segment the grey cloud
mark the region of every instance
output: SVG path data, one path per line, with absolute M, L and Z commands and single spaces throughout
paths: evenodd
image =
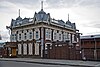
M 19 7 L 31 8 L 35 7 L 34 8 L 36 7 L 36 9 L 39 2 L 40 4 L 40 1 L 38 0 L 3 0 L 3 2 L 7 2 L 17 5 Z M 1 2 L 2 2 L 2 1 L 1 0 Z
M 100 0 L 81 0 L 81 3 L 80 1 L 79 5 L 84 6 L 93 6 L 100 7 Z
M 33 4 L 33 5 L 37 3 L 38 2 L 40 1 L 38 0 L 2 0 L 5 1 L 17 4 L 19 3 L 20 4 Z
M 100 28 L 100 21 L 93 21 L 87 24 L 83 24 L 83 26 L 88 27 L 99 28 Z
M 93 26 L 93 27 L 98 28 L 100 28 L 100 23 L 98 22 L 99 23 L 95 23 Z
M 50 8 L 51 7 L 60 8 L 67 7 L 71 7 L 76 5 L 77 3 L 76 4 L 77 0 L 46 0 L 46 1 Z
M 5 1 L 0 1 L 0 11 L 6 13 L 13 11 L 14 11 L 14 10 L 16 6 L 15 4 Z
M 95 21 L 91 21 L 88 23 L 82 23 L 81 25 L 84 27 L 89 27 L 96 28 L 100 28 L 100 21 L 97 21 L 93 20 Z
M 97 7 L 100 7 L 100 0 L 44 0 L 44 7 L 46 3 L 48 6 L 46 8 L 63 8 L 64 7 L 64 8 L 77 7 L 77 6 L 91 6 L 92 5 L 92 6 L 97 6 Z M 29 9 L 31 8 L 32 9 L 32 8 L 40 8 L 40 2 L 41 0 L 2 0 L 2 1 L 0 1 L 0 4 L 3 4 L 1 2 L 8 2 L 18 6 L 18 7 L 23 7 Z M 0 8 L 2 8 L 2 9 L 10 8 L 10 6 L 9 7 L 7 7 L 9 4 L 7 4 L 6 6 L 2 6 L 2 5 L 0 5 Z M 12 7 L 12 6 L 11 7 Z
M 100 0 L 46 0 L 46 1 L 49 6 L 50 7 L 54 8 L 54 7 L 59 8 L 66 7 L 64 8 L 68 7 L 67 8 L 73 7 L 84 6 L 82 7 L 87 6 L 93 6 L 100 7 Z

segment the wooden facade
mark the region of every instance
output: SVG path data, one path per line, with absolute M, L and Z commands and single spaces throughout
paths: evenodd
M 4 51 L 3 57 L 17 57 L 17 47 L 16 42 L 6 42 L 3 49 Z
M 83 60 L 85 58 L 87 60 L 100 60 L 100 35 L 88 35 L 90 36 L 85 36 L 81 37 L 81 44 L 82 56 Z
M 69 45 L 69 42 L 53 42 L 53 45 L 52 46 L 48 45 L 48 51 L 47 49 L 48 53 L 48 54 L 47 58 L 54 59 L 60 59 L 73 60 L 81 60 L 81 55 L 80 50 L 76 50 L 76 44 L 72 45 Z
M 3 47 L 0 47 L 0 57 L 3 57 L 4 52 Z

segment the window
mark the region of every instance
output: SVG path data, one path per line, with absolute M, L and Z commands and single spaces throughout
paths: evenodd
M 23 34 L 23 29 L 22 32 Z
M 14 40 L 14 34 L 12 34 L 12 40 Z
M 21 40 L 21 34 L 19 34 L 19 40 Z
M 72 37 L 72 41 L 75 41 L 75 37 L 73 33 Z
M 69 40 L 71 40 L 71 36 L 70 32 L 68 36 Z
M 38 31 L 36 31 L 36 38 L 40 37 L 38 35 Z
M 61 40 L 61 34 L 59 34 L 59 40 Z
M 64 41 L 66 41 L 67 37 L 66 32 L 64 32 L 63 37 L 64 37 Z
M 46 38 L 48 38 L 49 34 L 48 29 L 46 29 Z
M 46 38 L 50 38 L 50 33 L 51 35 L 50 29 L 46 29 Z
M 27 33 L 29 31 L 27 28 Z
M 28 51 L 29 55 L 31 55 L 33 54 L 32 51 L 33 50 L 32 43 L 29 43 L 28 45 L 28 49 L 29 53 Z
M 30 32 L 30 34 L 29 38 L 32 39 L 32 32 Z
M 17 40 L 16 33 L 14 36 L 14 40 Z
M 54 39 L 56 39 L 56 33 L 54 33 Z
M 26 33 L 24 33 L 24 39 L 26 39 Z
M 18 54 L 22 54 L 21 51 L 22 53 L 21 47 L 23 46 L 20 44 L 18 44 Z
M 18 31 L 16 31 L 16 34 L 18 34 Z
M 64 35 L 64 40 L 67 40 L 68 38 L 68 33 L 66 31 Z
M 50 39 L 51 32 L 50 30 L 49 33 L 49 37 Z
M 66 34 L 66 38 L 68 39 L 68 31 Z

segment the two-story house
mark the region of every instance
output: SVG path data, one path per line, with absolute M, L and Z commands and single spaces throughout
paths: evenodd
M 53 42 L 57 42 L 61 43 L 64 42 L 62 43 L 66 42 L 64 43 L 68 42 L 69 45 L 73 45 L 73 43 L 79 44 L 79 37 L 77 36 L 78 32 L 78 29 L 77 31 L 75 23 L 71 23 L 69 20 L 65 22 L 62 20 L 56 20 L 52 18 L 51 19 L 50 13 L 46 13 L 43 9 L 42 7 L 41 10 L 39 12 L 35 12 L 34 17 L 32 18 L 26 18 L 22 19 L 20 15 L 20 9 L 19 12 L 19 17 L 15 18 L 17 19 L 12 19 L 11 24 L 9 27 L 11 31 L 11 33 L 10 38 L 11 42 L 16 42 L 17 44 L 17 57 L 31 57 L 38 56 L 43 58 L 45 54 L 47 49 L 47 45 L 50 45 L 52 47 Z

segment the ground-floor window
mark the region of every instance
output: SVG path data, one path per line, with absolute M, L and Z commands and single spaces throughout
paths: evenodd
M 18 54 L 22 54 L 21 47 L 23 46 L 20 44 L 18 44 Z
M 29 43 L 28 45 L 28 49 L 29 53 L 27 54 L 32 55 L 33 53 L 33 48 L 32 43 Z
M 39 44 L 37 43 L 35 43 L 35 55 L 39 55 Z
M 27 44 L 23 44 L 23 54 L 26 55 L 27 55 Z

